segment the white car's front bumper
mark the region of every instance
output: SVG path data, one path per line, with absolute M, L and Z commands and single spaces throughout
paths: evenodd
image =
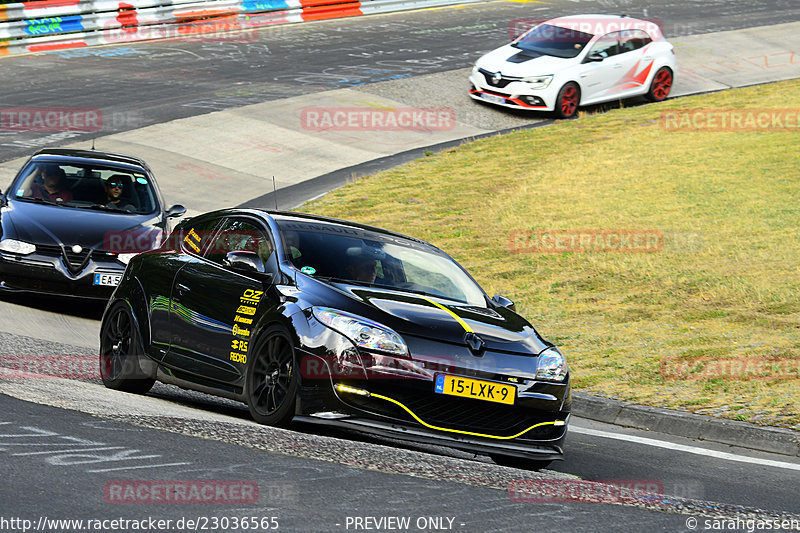
M 546 89 L 532 89 L 531 84 L 511 78 L 503 77 L 497 82 L 491 80 L 491 73 L 482 69 L 474 69 L 469 78 L 471 85 L 469 92 L 470 96 L 474 99 L 511 108 L 544 111 L 553 111 L 557 95 L 557 90 L 552 82 Z

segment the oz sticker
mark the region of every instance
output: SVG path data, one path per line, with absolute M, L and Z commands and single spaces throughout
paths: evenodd
M 300 269 L 300 271 L 305 274 L 310 275 L 311 275 L 315 274 L 316 270 L 314 267 L 309 266 L 305 266 Z

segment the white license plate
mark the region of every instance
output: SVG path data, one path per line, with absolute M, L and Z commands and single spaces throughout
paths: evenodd
M 485 93 L 481 93 L 481 98 L 486 101 L 491 103 L 498 104 L 506 104 L 506 99 L 502 97 L 496 95 Z
M 105 274 L 99 273 L 94 275 L 94 285 L 109 286 L 118 286 L 122 277 L 122 274 Z

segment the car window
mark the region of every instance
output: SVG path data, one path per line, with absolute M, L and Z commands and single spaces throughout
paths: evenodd
M 597 54 L 604 58 L 610 57 L 618 54 L 618 43 L 620 32 L 613 32 L 602 36 L 591 46 L 588 55 Z
M 140 214 L 153 214 L 158 208 L 155 192 L 149 176 L 143 172 L 138 172 L 125 167 L 79 165 L 53 162 L 35 162 L 30 164 L 23 170 L 21 179 L 17 180 L 13 194 L 15 198 L 34 201 L 50 202 L 69 207 L 87 209 L 103 209 L 114 212 Z
M 572 58 L 577 56 L 588 42 L 592 39 L 593 35 L 568 28 L 546 24 L 539 24 L 512 44 L 517 48 L 537 54 L 542 54 L 562 58 Z
M 620 53 L 624 53 L 642 48 L 653 40 L 649 36 L 645 31 L 638 29 L 626 30 L 620 32 Z
M 222 265 L 227 253 L 234 251 L 249 251 L 257 253 L 265 264 L 269 261 L 273 248 L 272 243 L 262 228 L 247 219 L 241 218 L 227 218 L 214 236 L 213 241 L 203 254 L 205 258 L 215 263 Z
M 378 286 L 449 299 L 480 307 L 486 307 L 486 301 L 482 290 L 457 263 L 433 246 L 414 240 L 353 227 L 319 222 L 300 222 L 279 220 L 284 257 L 304 274 L 321 279 L 329 279 L 333 281 Z
M 205 249 L 206 249 L 214 234 L 214 229 L 219 225 L 220 219 L 216 217 L 209 218 L 193 219 L 185 222 L 176 229 L 175 234 L 178 238 L 180 249 L 189 254 L 198 255 Z

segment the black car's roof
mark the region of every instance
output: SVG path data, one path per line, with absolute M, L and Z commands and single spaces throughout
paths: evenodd
M 106 164 L 111 163 L 128 165 L 138 167 L 149 171 L 149 168 L 145 162 L 138 157 L 114 153 L 91 150 L 67 149 L 61 149 L 49 148 L 37 151 L 32 157 L 32 159 L 54 160 L 100 164 Z
M 291 212 L 258 208 L 230 208 L 202 214 L 202 216 L 213 214 L 227 216 L 239 213 L 264 214 L 267 215 L 276 221 L 284 220 L 325 222 L 357 228 L 407 240 L 441 251 L 439 248 L 426 241 L 396 232 L 373 226 L 356 222 L 317 215 L 295 212 Z

